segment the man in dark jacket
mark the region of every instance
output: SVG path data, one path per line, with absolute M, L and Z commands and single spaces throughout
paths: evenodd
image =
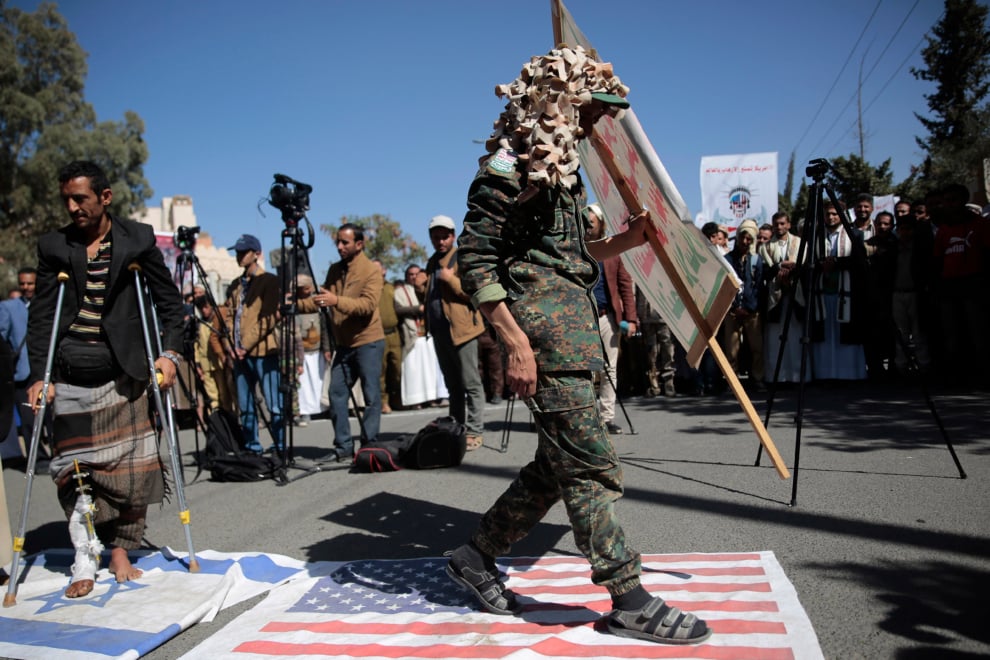
M 96 544 L 104 540 L 111 546 L 110 570 L 119 582 L 135 579 L 143 573 L 130 563 L 127 552 L 141 546 L 147 505 L 163 501 L 164 481 L 154 432 L 151 426 L 146 391 L 150 379 L 135 276 L 129 267 L 137 265 L 156 305 L 164 350 L 153 363 L 164 389 L 173 385 L 182 345 L 183 307 L 150 226 L 114 217 L 107 211 L 113 197 L 107 176 L 96 164 L 77 160 L 58 172 L 61 196 L 72 223 L 38 239 L 37 293 L 30 307 L 28 345 L 32 382 L 27 397 L 37 406 L 42 393 L 50 337 L 55 333 L 57 345 L 53 381 L 46 392 L 54 407 L 54 457 L 50 468 L 63 509 L 70 520 L 70 534 L 77 551 L 67 598 L 81 597 L 91 592 L 99 562 Z M 97 540 L 87 539 L 86 529 L 79 529 L 74 461 L 86 472 L 95 507 Z M 61 281 L 65 287 L 61 310 L 55 310 Z

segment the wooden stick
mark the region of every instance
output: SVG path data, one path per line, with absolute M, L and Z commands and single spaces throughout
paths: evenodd
M 766 429 L 716 339 L 714 330 L 701 312 L 678 273 L 671 259 L 664 249 L 657 235 L 657 229 L 651 216 L 650 223 L 652 231 L 647 232 L 649 243 L 689 314 L 700 332 L 707 339 L 708 347 L 736 397 L 740 403 L 746 416 L 771 460 L 781 479 L 789 478 L 790 474 Z M 639 212 L 642 207 L 633 188 L 616 164 L 608 146 L 596 131 L 590 138 L 592 145 L 614 183 L 628 210 L 634 214 Z

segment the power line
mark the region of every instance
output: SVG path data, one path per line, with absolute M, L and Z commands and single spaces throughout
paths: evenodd
M 848 108 L 856 98 L 863 83 L 867 81 L 877 68 L 892 44 L 903 29 L 906 23 L 921 0 L 915 0 L 914 5 L 910 8 L 898 27 L 889 40 L 866 76 L 858 82 L 857 88 L 843 107 L 839 112 L 835 119 L 809 153 L 815 153 L 842 118 Z M 906 63 L 914 54 L 920 45 L 909 51 L 907 56 L 888 81 L 882 86 L 881 93 L 889 85 Z M 867 108 L 861 111 L 864 115 L 867 109 L 878 99 L 879 95 L 868 104 Z M 827 153 L 831 152 L 843 138 L 844 135 L 839 137 L 835 144 Z
M 802 135 L 799 139 L 792 151 L 796 153 L 798 148 L 810 131 L 819 116 L 824 109 L 829 98 L 842 76 L 852 57 L 866 33 L 872 21 L 876 15 L 883 0 L 878 0 L 876 5 L 840 70 L 812 119 Z
M 907 55 L 900 64 L 883 85 L 875 97 L 871 100 L 863 111 L 865 113 L 881 98 L 885 90 L 893 81 L 911 58 L 918 50 L 929 34 L 925 33 L 916 45 Z M 836 141 L 825 153 L 833 153 L 843 138 L 841 135 Z

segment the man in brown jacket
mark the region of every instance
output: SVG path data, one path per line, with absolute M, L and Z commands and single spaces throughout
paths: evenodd
M 354 446 L 348 415 L 348 399 L 352 387 L 360 379 L 365 406 L 363 419 L 364 443 L 374 442 L 379 434 L 382 405 L 380 382 L 385 340 L 379 307 L 384 281 L 381 269 L 365 255 L 363 227 L 348 222 L 337 229 L 336 244 L 341 260 L 331 265 L 323 286 L 315 296 L 298 301 L 300 311 L 309 312 L 322 308 L 331 309 L 331 328 L 334 341 L 330 388 L 331 417 L 335 433 L 333 450 L 321 462 L 348 461 L 353 460 Z
M 260 454 L 263 450 L 259 442 L 256 409 L 253 393 L 259 384 L 270 414 L 270 430 L 276 451 L 282 452 L 284 442 L 279 362 L 279 350 L 277 326 L 280 301 L 279 282 L 277 276 L 265 272 L 260 262 L 262 252 L 260 241 L 252 235 L 243 234 L 230 249 L 235 251 L 238 263 L 244 270 L 242 275 L 230 285 L 227 298 L 228 317 L 232 319 L 233 361 L 238 406 L 247 449 Z
M 457 272 L 455 223 L 450 217 L 439 215 L 432 218 L 429 227 L 430 239 L 436 251 L 427 264 L 426 271 L 427 275 L 425 300 L 427 329 L 434 339 L 438 359 L 449 394 L 449 414 L 467 427 L 467 450 L 475 450 L 483 444 L 483 417 L 485 397 L 478 365 L 478 337 L 486 331 L 482 317 L 470 304 L 470 297 L 463 292 Z

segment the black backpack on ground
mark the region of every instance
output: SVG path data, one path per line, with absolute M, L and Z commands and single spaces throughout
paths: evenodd
M 260 456 L 244 449 L 245 443 L 242 428 L 234 415 L 227 410 L 217 409 L 207 419 L 207 438 L 204 453 L 204 468 L 209 469 L 212 481 L 225 482 L 244 482 L 257 481 L 274 478 L 279 464 L 278 459 L 267 456 Z
M 398 471 L 403 464 L 405 456 L 415 437 L 409 433 L 390 440 L 379 440 L 375 442 L 366 444 L 360 448 L 354 458 L 352 472 L 372 473 Z
M 454 467 L 460 465 L 466 452 L 466 427 L 450 416 L 434 419 L 416 434 L 409 449 L 405 454 L 404 461 L 406 467 L 417 469 L 429 469 L 447 467 Z

